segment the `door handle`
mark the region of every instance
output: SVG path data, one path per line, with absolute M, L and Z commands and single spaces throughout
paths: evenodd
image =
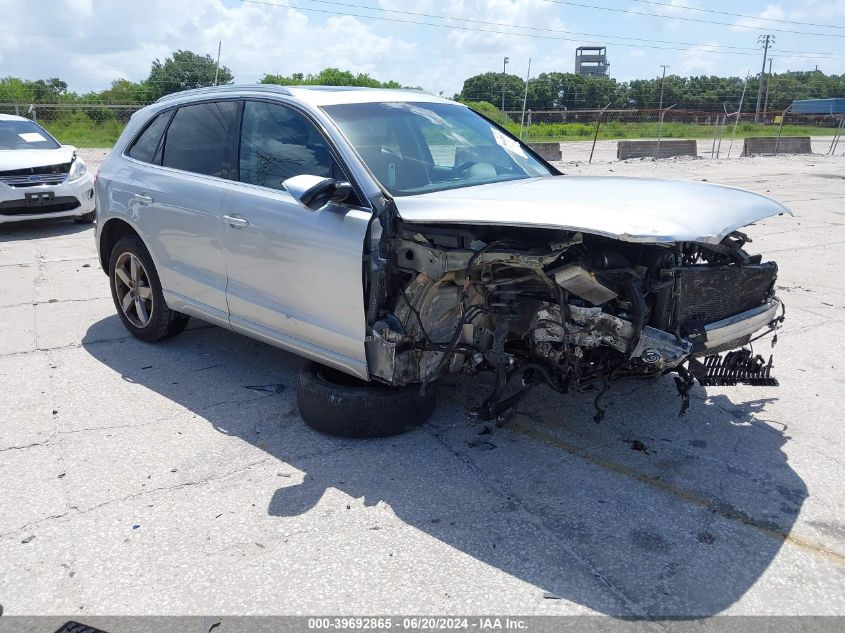
M 249 226 L 249 222 L 243 218 L 238 215 L 224 215 L 223 220 L 233 228 L 241 228 Z

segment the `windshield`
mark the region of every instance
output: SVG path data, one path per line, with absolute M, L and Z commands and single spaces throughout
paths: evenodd
M 469 108 L 457 104 L 429 103 L 386 102 L 325 106 L 324 110 L 334 120 L 383 187 L 393 195 L 410 195 L 531 177 L 551 175 L 549 169 L 528 153 L 520 143 L 502 132 Z
M 0 120 L 0 150 L 33 149 L 56 149 L 61 146 L 42 128 L 33 122 L 26 120 Z

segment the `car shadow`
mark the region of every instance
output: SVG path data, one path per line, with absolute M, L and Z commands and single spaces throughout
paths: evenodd
M 74 235 L 93 229 L 94 224 L 82 224 L 74 222 L 72 218 L 60 218 L 56 219 L 30 220 L 25 221 L 4 223 L 0 225 L 0 243 L 10 241 L 17 241 Z
M 739 600 L 767 569 L 788 536 L 808 492 L 803 480 L 791 469 L 782 448 L 788 437 L 777 423 L 765 419 L 769 398 L 743 402 L 696 388 L 688 416 L 678 419 L 679 402 L 670 378 L 618 384 L 605 400 L 606 420 L 593 424 L 593 393 L 562 397 L 542 387 L 530 393 L 504 428 L 472 422 L 465 410 L 485 393 L 471 377 L 449 378 L 440 388 L 440 401 L 432 420 L 419 430 L 396 438 L 368 441 L 327 438 L 303 425 L 295 409 L 294 381 L 302 361 L 299 357 L 218 328 L 197 328 L 155 346 L 128 339 L 119 345 L 95 339 L 111 317 L 93 325 L 82 344 L 87 353 L 122 376 L 174 401 L 225 434 L 246 441 L 304 473 L 303 481 L 286 480 L 270 498 L 254 500 L 273 517 L 295 517 L 315 507 L 329 490 L 338 490 L 370 506 L 385 503 L 402 522 L 477 560 L 538 588 L 538 597 L 562 598 L 612 616 L 706 617 L 721 612 Z M 224 399 L 233 406 L 217 406 Z

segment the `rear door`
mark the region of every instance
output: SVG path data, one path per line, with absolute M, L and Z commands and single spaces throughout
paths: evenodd
M 157 143 L 141 134 L 127 153 L 128 158 L 145 159 L 146 164 L 133 166 L 124 182 L 129 195 L 127 201 L 153 255 L 168 305 L 172 308 L 227 323 L 228 315 L 225 293 L 226 277 L 220 234 L 220 226 L 224 198 L 228 190 L 227 180 L 236 176 L 237 131 L 241 104 L 238 100 L 217 100 L 182 105 L 167 114 L 164 123 L 155 118 L 147 128 L 166 126 L 166 130 Z
M 239 155 L 239 180 L 226 202 L 222 226 L 223 246 L 228 274 L 227 297 L 232 328 L 366 377 L 363 271 L 363 249 L 371 212 L 362 205 L 329 205 L 315 212 L 305 208 L 283 189 L 282 181 L 295 175 L 308 174 L 347 180 L 329 143 L 314 123 L 303 112 L 278 102 L 250 100 L 244 102 Z

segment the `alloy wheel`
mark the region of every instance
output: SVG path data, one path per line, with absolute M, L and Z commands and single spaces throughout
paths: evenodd
M 147 326 L 151 321 L 153 309 L 153 294 L 150 286 L 148 274 L 140 259 L 132 253 L 124 252 L 116 260 L 113 280 L 119 305 L 127 320 L 134 326 L 141 329 Z

